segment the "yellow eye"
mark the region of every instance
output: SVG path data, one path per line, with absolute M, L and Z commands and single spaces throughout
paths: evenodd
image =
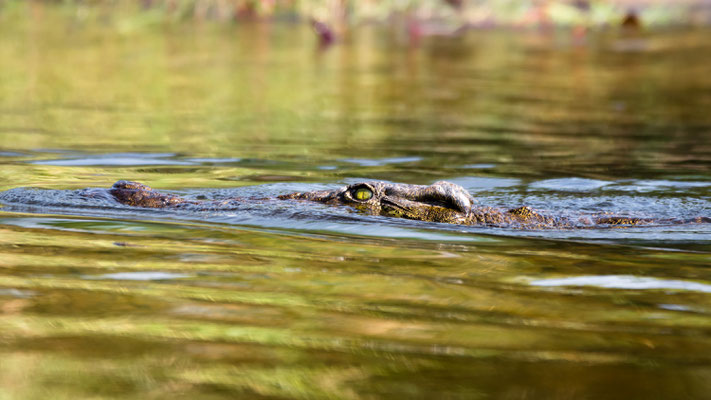
M 361 201 L 366 201 L 372 198 L 373 194 L 371 190 L 367 188 L 362 187 L 358 189 L 357 189 L 354 194 L 354 198 Z

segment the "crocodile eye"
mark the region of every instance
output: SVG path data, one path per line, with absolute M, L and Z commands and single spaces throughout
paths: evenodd
M 364 187 L 360 187 L 353 192 L 353 195 L 354 199 L 361 201 L 366 201 L 372 198 L 373 194 L 373 192 L 368 188 Z

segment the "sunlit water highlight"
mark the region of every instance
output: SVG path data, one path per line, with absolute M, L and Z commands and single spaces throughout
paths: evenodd
M 657 279 L 648 277 L 641 277 L 625 275 L 609 275 L 605 276 L 583 276 L 557 279 L 553 278 L 549 279 L 542 279 L 531 281 L 530 284 L 534 286 L 556 287 L 559 286 L 589 286 L 605 288 L 622 289 L 647 290 L 663 289 L 695 291 L 705 293 L 711 293 L 711 285 L 702 283 L 674 280 Z

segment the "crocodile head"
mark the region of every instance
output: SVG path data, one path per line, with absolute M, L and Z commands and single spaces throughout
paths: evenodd
M 458 185 L 449 182 L 441 181 L 428 186 L 414 185 L 374 181 L 357 183 L 333 190 L 294 193 L 278 196 L 279 199 L 293 199 L 313 201 L 336 205 L 346 205 L 371 214 L 425 221 L 461 224 L 471 222 L 475 216 L 472 212 L 473 198 L 465 189 Z M 158 192 L 147 186 L 136 182 L 126 181 L 117 181 L 109 191 L 109 194 L 120 203 L 131 206 L 154 208 L 192 206 L 210 208 L 218 208 L 224 206 L 224 201 L 217 202 L 188 200 L 177 196 Z M 248 201 L 248 199 L 233 199 L 240 202 Z
M 333 190 L 296 193 L 279 196 L 280 199 L 296 199 L 316 201 L 328 204 L 338 204 L 347 205 L 372 214 L 435 222 L 458 223 L 464 223 L 470 215 L 474 199 L 465 189 L 458 185 L 449 182 L 441 181 L 428 186 L 389 183 L 385 182 L 366 182 L 356 183 Z

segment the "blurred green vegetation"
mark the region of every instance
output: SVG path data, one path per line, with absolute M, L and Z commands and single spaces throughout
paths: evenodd
M 711 20 L 711 3 L 706 0 L 499 0 L 264 0 L 39 0 L 27 2 L 23 0 L 0 0 L 0 19 L 5 21 L 22 15 L 36 17 L 50 9 L 58 10 L 75 22 L 97 21 L 116 28 L 126 30 L 142 26 L 190 20 L 230 23 L 248 20 L 298 21 L 314 19 L 335 24 L 336 29 L 366 23 L 391 21 L 395 19 L 410 21 L 435 21 L 439 24 L 474 27 L 506 26 L 511 27 L 561 26 L 574 27 L 601 27 L 620 24 L 628 14 L 637 15 L 646 26 L 687 25 L 707 25 Z

